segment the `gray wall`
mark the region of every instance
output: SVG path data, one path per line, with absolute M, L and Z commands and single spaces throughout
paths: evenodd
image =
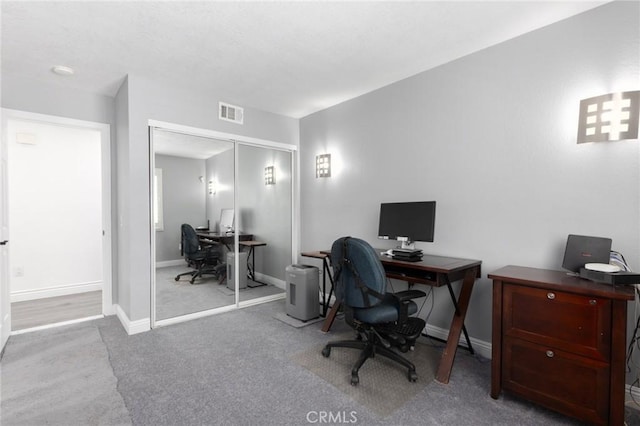
M 471 336 L 490 343 L 491 339 L 491 283 L 486 274 L 507 264 L 559 269 L 568 233 L 612 237 L 613 248 L 622 252 L 635 270 L 640 270 L 639 187 L 639 149 L 638 140 L 576 145 L 579 100 L 618 90 L 637 90 L 640 76 L 639 4 L 635 2 L 615 2 L 452 62 L 302 119 L 300 137 L 302 250 L 324 249 L 336 238 L 345 235 L 358 236 L 379 247 L 390 248 L 394 244 L 377 240 L 378 209 L 381 202 L 421 200 L 437 200 L 435 243 L 417 243 L 427 253 L 483 260 L 483 276 L 475 286 L 466 323 Z M 429 322 L 448 330 L 452 309 L 446 291 L 436 291 L 435 310 Z M 331 179 L 315 179 L 313 167 L 316 155 L 330 151 L 336 167 Z
M 115 161 L 117 170 L 116 177 L 117 181 L 113 188 L 117 188 L 115 192 L 117 199 L 117 227 L 116 227 L 119 237 L 117 243 L 117 257 L 114 258 L 118 265 L 117 274 L 117 295 L 113 300 L 126 312 L 130 312 L 130 295 L 128 289 L 130 285 L 129 272 L 130 267 L 129 256 L 130 249 L 128 245 L 126 224 L 122 219 L 124 216 L 121 207 L 130 196 L 128 189 L 127 183 L 129 179 L 128 166 L 128 152 L 125 148 L 129 145 L 129 116 L 128 79 L 125 79 L 118 92 L 115 99 L 117 116 L 116 125 L 117 144 Z
M 162 231 L 156 231 L 156 262 L 175 260 L 182 258 L 179 247 L 181 240 L 181 224 L 186 223 L 196 227 L 206 225 L 206 194 L 207 182 L 200 182 L 200 177 L 205 177 L 205 160 L 155 154 L 155 167 L 162 169 L 163 203 L 163 221 L 164 227 Z
M 215 194 L 207 195 L 206 212 L 211 230 L 219 231 L 219 222 L 221 210 L 227 208 L 234 208 L 234 190 L 235 186 L 234 175 L 234 150 L 232 145 L 231 149 L 227 150 L 212 157 L 206 160 L 206 165 L 207 181 L 213 179 L 217 182 L 217 189 Z

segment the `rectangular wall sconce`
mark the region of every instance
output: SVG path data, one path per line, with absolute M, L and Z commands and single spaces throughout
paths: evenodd
M 331 177 L 331 154 L 316 155 L 316 178 L 325 177 Z
M 274 168 L 273 166 L 269 166 L 265 168 L 264 176 L 265 178 L 265 185 L 275 185 L 275 173 Z
M 580 110 L 577 143 L 612 141 L 634 139 L 638 139 L 638 132 L 640 116 L 640 91 L 631 91 L 607 94 L 580 101 Z

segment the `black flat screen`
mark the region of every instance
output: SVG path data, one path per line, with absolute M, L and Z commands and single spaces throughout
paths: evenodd
M 406 237 L 411 241 L 434 242 L 435 213 L 436 201 L 424 201 L 422 202 L 412 202 L 382 203 L 380 207 L 379 226 L 378 236 L 382 239 L 396 239 L 399 237 Z

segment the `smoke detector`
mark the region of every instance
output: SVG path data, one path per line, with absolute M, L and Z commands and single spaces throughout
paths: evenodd
M 70 67 L 66 66 L 58 65 L 52 68 L 52 72 L 59 75 L 65 76 L 69 76 L 74 74 L 74 69 Z

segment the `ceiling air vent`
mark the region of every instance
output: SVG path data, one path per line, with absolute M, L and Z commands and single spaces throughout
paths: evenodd
M 221 102 L 219 102 L 219 119 L 232 122 L 239 124 L 243 124 L 243 120 L 244 112 L 243 108 Z

